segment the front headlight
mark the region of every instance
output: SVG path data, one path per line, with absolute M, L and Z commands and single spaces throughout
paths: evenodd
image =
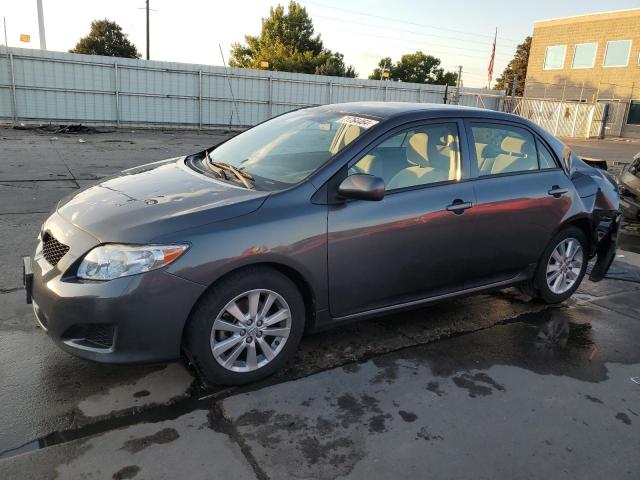
M 77 271 L 77 277 L 90 280 L 110 280 L 121 277 L 138 274 L 166 266 L 175 260 L 185 252 L 189 245 L 174 244 L 170 245 L 145 245 L 141 246 L 116 244 L 106 244 L 93 249 L 83 259 Z

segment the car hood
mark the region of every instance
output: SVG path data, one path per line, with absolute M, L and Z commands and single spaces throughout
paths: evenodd
M 259 208 L 268 195 L 268 192 L 250 190 L 233 186 L 205 176 L 190 169 L 184 162 L 184 158 L 176 158 L 136 167 L 122 172 L 61 201 L 56 209 L 60 215 L 75 225 L 96 237 L 100 242 L 118 242 L 141 243 L 151 241 L 158 236 L 184 229 L 224 220 L 249 213 Z

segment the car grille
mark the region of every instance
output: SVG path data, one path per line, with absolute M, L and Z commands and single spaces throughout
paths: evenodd
M 61 243 L 51 235 L 49 233 L 45 233 L 43 237 L 43 256 L 52 266 L 56 266 L 63 256 L 68 252 L 70 247 Z
M 109 349 L 113 347 L 115 334 L 115 324 L 97 323 L 95 324 L 86 324 L 74 325 L 68 328 L 62 335 L 63 339 L 73 340 L 74 343 L 95 348 Z
M 89 324 L 87 330 L 86 340 L 97 345 L 107 348 L 113 347 L 114 335 L 114 325 L 110 324 Z

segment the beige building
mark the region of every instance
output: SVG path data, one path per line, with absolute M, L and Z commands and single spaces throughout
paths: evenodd
M 613 131 L 624 136 L 640 137 L 640 8 L 607 12 L 539 21 L 535 23 L 528 65 L 525 93 L 525 97 L 561 99 L 592 102 L 597 101 L 611 103 L 612 122 L 617 124 Z

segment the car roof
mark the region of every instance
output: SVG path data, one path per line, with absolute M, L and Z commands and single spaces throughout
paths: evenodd
M 453 105 L 428 103 L 392 102 L 370 101 L 372 102 L 355 102 L 332 104 L 321 106 L 316 108 L 328 111 L 335 111 L 359 115 L 375 117 L 384 120 L 406 116 L 414 116 L 417 114 L 424 118 L 455 117 L 472 117 L 488 119 L 516 120 L 522 123 L 522 117 L 502 112 L 487 109 Z

